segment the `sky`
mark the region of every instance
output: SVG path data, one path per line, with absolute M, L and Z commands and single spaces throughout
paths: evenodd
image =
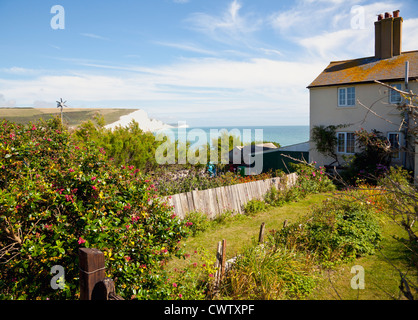
M 281 1 L 277 0 L 66 0 L 0 0 L 0 107 L 57 107 L 56 101 L 63 97 L 69 107 L 108 108 L 138 108 L 147 111 L 149 116 L 168 123 L 186 122 L 190 127 L 225 126 L 309 125 L 309 91 L 307 87 L 331 61 L 374 56 L 374 24 L 377 14 L 399 10 L 403 20 L 403 51 L 418 50 L 418 1 L 314 0 Z

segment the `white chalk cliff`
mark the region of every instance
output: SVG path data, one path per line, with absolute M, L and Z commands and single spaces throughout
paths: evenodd
M 105 128 L 110 128 L 112 129 L 118 126 L 127 127 L 134 119 L 138 123 L 139 127 L 144 131 L 149 131 L 153 132 L 162 129 L 174 128 L 172 126 L 165 123 L 159 120 L 149 118 L 147 112 L 143 110 L 137 110 L 127 115 L 121 116 L 119 120 L 110 124 L 106 125 Z

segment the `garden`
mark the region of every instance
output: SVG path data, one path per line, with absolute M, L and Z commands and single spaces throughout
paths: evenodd
M 408 180 L 408 174 L 399 168 L 390 170 L 373 185 L 360 183 L 354 188 L 338 190 L 323 168 L 316 168 L 311 164 L 297 164 L 294 168 L 299 177 L 295 186 L 283 190 L 271 189 L 264 199 L 249 201 L 245 207 L 245 214 L 239 215 L 229 211 L 210 221 L 202 212 L 192 212 L 184 219 L 179 219 L 161 198 L 166 195 L 196 188 L 207 188 L 268 178 L 279 173 L 269 173 L 254 177 L 241 177 L 233 173 L 224 173 L 213 179 L 201 173 L 202 167 L 184 167 L 188 174 L 173 183 L 154 161 L 152 155 L 159 144 L 152 135 L 142 132 L 134 122 L 126 129 L 107 131 L 91 121 L 74 130 L 63 127 L 58 118 L 21 125 L 5 121 L 0 123 L 0 283 L 0 299 L 79 299 L 78 247 L 96 248 L 105 253 L 106 276 L 115 280 L 116 292 L 125 299 L 320 299 L 327 296 L 317 290 L 325 274 L 334 275 L 346 265 L 360 262 L 366 266 L 380 252 L 393 258 L 394 252 L 405 254 L 394 262 L 401 272 L 402 293 L 416 294 L 413 277 L 416 273 L 416 248 L 412 246 L 416 229 L 411 220 L 416 211 L 415 190 Z M 214 241 L 228 238 L 229 258 L 236 257 L 235 263 L 215 293 Z M 62 290 L 51 289 L 51 268 L 57 265 L 65 268 Z M 266 222 L 268 232 L 262 246 L 253 240 L 261 220 Z M 393 192 L 394 188 L 402 190 L 402 198 Z M 393 210 L 402 205 L 402 216 Z

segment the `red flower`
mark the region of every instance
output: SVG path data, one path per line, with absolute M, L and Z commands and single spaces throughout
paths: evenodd
M 78 244 L 82 244 L 86 242 L 86 240 L 85 240 L 81 237 L 79 237 Z

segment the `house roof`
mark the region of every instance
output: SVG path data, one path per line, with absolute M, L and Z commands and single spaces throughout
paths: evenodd
M 391 58 L 380 60 L 374 57 L 369 57 L 357 59 L 331 62 L 326 68 L 307 88 L 327 86 L 347 84 L 372 82 L 375 80 L 384 81 L 403 80 L 405 76 L 405 62 L 409 60 L 409 79 L 413 80 L 418 78 L 418 50 L 414 51 L 404 52 L 402 54 Z

